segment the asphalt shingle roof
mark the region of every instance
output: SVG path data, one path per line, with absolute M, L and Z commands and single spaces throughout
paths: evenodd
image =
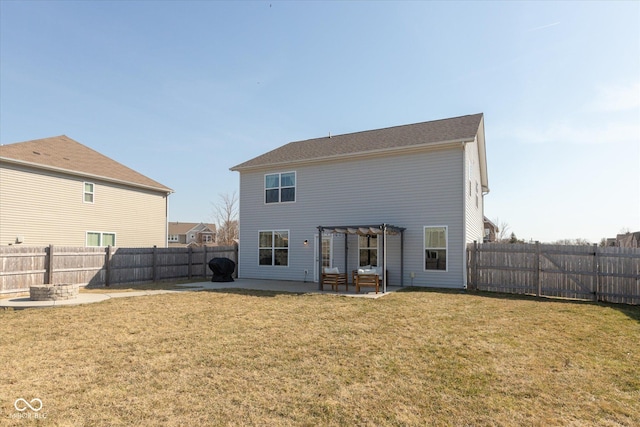
M 293 142 L 287 144 L 235 166 L 230 170 L 238 170 L 249 168 L 276 165 L 288 163 L 333 158 L 364 153 L 404 148 L 415 146 L 462 140 L 472 140 L 477 133 L 484 114 L 477 114 L 380 129 Z
M 136 186 L 151 188 L 169 193 L 174 191 L 167 187 L 76 141 L 64 135 L 53 137 L 4 145 L 0 146 L 0 160 L 12 160 L 37 166 L 47 169 L 53 169 L 81 175 L 118 181 Z

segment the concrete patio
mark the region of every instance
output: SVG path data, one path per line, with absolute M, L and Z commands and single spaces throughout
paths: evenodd
M 355 286 L 350 285 L 348 291 L 341 290 L 337 292 L 327 288 L 323 291 L 319 290 L 318 283 L 308 282 L 285 281 L 253 279 L 235 279 L 235 282 L 216 282 L 206 281 L 176 285 L 183 289 L 163 290 L 147 290 L 123 292 L 109 292 L 107 288 L 103 289 L 107 292 L 95 293 L 80 292 L 77 298 L 67 300 L 47 301 L 31 301 L 28 296 L 14 297 L 0 300 L 0 308 L 22 309 L 27 308 L 41 308 L 95 303 L 114 298 L 123 298 L 183 292 L 194 292 L 212 290 L 237 289 L 284 293 L 305 294 L 319 294 L 348 297 L 377 299 L 401 289 L 399 286 L 387 286 L 387 292 L 376 294 L 374 290 L 368 288 L 359 293 L 355 293 Z

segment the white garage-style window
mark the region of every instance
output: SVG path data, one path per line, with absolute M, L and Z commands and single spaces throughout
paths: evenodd
M 295 202 L 296 190 L 296 172 L 287 172 L 285 173 L 265 174 L 265 203 L 269 204 L 272 203 L 278 203 Z
M 425 270 L 434 270 L 447 271 L 448 236 L 448 231 L 447 226 L 424 226 L 424 239 L 425 261 Z
M 288 244 L 289 240 L 289 230 L 278 230 L 274 231 L 259 231 L 259 266 L 288 266 L 288 262 L 289 248 Z
M 116 246 L 116 233 L 108 232 L 96 232 L 90 231 L 86 233 L 86 247 L 95 247 Z

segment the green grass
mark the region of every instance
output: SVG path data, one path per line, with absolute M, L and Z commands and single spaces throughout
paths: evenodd
M 90 305 L 0 312 L 0 367 L 0 424 L 31 425 L 38 419 L 16 419 L 15 400 L 40 398 L 50 425 L 336 425 L 454 425 L 497 426 L 640 425 L 640 308 L 443 291 L 407 291 L 373 299 L 231 290 L 215 292 L 193 292 L 120 299 Z

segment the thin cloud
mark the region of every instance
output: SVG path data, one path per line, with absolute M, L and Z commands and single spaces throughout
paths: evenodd
M 640 108 L 640 83 L 636 83 L 627 86 L 619 85 L 601 86 L 598 90 L 594 101 L 590 103 L 590 111 L 596 111 L 607 112 L 622 111 Z
M 540 30 L 548 28 L 559 25 L 561 23 L 559 22 L 555 22 L 553 23 L 544 25 L 532 28 L 525 30 L 525 32 L 531 32 Z
M 636 123 L 610 122 L 599 126 L 571 123 L 552 123 L 546 128 L 535 128 L 523 127 L 512 130 L 512 136 L 526 143 L 541 144 L 550 143 L 590 145 L 599 144 L 622 144 L 640 141 L 640 125 Z

